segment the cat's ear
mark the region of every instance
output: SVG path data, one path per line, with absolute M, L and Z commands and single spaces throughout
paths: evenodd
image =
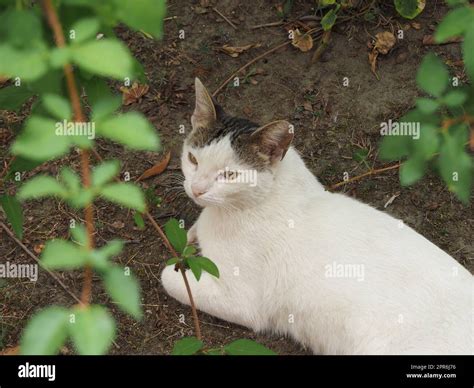
M 195 92 L 196 94 L 195 109 L 191 118 L 192 125 L 194 129 L 201 128 L 208 128 L 215 122 L 216 118 L 216 110 L 214 104 L 210 95 L 200 80 L 196 76 L 195 81 Z
M 279 120 L 267 124 L 255 130 L 250 137 L 250 142 L 257 148 L 258 152 L 268 160 L 272 164 L 283 159 L 290 145 L 294 135 L 293 126 L 288 122 L 284 120 Z

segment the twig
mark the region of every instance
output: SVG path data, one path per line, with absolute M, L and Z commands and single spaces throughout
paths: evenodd
M 291 42 L 290 40 L 276 46 L 260 55 L 256 57 L 233 73 L 216 89 L 212 95 L 214 97 L 233 79 L 236 75 L 250 66 L 254 63 L 261 59 L 277 50 L 290 44 Z
M 212 10 L 218 14 L 220 16 L 232 27 L 236 30 L 238 29 L 236 25 L 231 22 L 227 17 L 220 12 L 217 8 L 213 7 Z
M 33 259 L 65 290 L 79 305 L 84 303 L 75 294 L 70 291 L 67 287 L 53 272 L 42 266 L 40 260 L 19 240 L 16 237 L 4 223 L 0 221 L 0 225 L 5 231 L 9 236 L 11 238 Z M 118 349 L 121 347 L 113 340 L 112 341 L 113 345 Z M 15 348 L 17 353 L 20 351 L 20 347 L 18 346 Z
M 200 324 L 198 315 L 197 310 L 192 293 L 187 277 L 185 270 L 181 265 L 179 269 L 183 278 L 190 302 L 195 329 L 197 339 L 202 339 Z M 148 211 L 147 210 L 144 214 L 150 222 L 161 238 L 163 242 L 166 247 L 174 257 L 179 257 L 178 253 L 175 250 L 169 241 L 166 235 L 161 228 Z M 91 149 L 93 154 L 99 161 L 103 161 L 103 160 L 99 153 L 95 149 Z M 120 182 L 120 180 L 116 177 L 116 181 Z
M 2 222 L 0 222 L 0 225 L 9 236 L 13 240 L 34 260 L 40 265 L 40 261 L 35 254 L 30 251 L 21 241 L 17 239 L 13 232 L 11 232 L 9 228 Z M 74 300 L 80 304 L 81 300 L 65 286 L 65 284 L 51 271 L 46 268 L 42 267 L 52 278 L 56 280 L 56 281 Z
M 250 29 L 258 29 L 267 27 L 271 27 L 280 26 L 286 24 L 282 21 L 275 21 L 277 22 L 266 23 L 253 26 L 250 27 Z
M 377 169 L 372 169 L 365 173 L 354 177 L 349 179 L 335 184 L 328 187 L 328 190 L 333 190 L 336 188 L 341 186 L 358 180 L 367 176 L 374 175 L 379 173 L 397 168 L 398 168 L 403 164 L 401 163 L 396 163 L 396 164 Z
M 289 40 L 284 42 L 259 55 L 241 67 L 233 73 L 213 92 L 212 97 L 214 97 L 239 73 L 247 68 L 259 60 L 278 50 L 279 49 L 288 45 L 293 41 Z M 320 27 L 316 27 L 306 32 L 304 35 L 318 32 L 322 29 Z
M 86 122 L 85 117 L 82 111 L 79 95 L 71 64 L 68 63 L 64 65 L 64 71 L 69 95 L 74 114 L 74 120 L 77 122 Z M 43 6 L 46 18 L 53 32 L 57 47 L 64 47 L 66 44 L 64 35 L 60 21 L 51 0 L 43 0 Z M 87 233 L 87 249 L 91 250 L 94 246 L 94 228 L 93 205 L 89 204 L 85 209 L 85 221 Z M 88 265 L 84 272 L 84 281 L 81 299 L 82 304 L 86 305 L 90 304 L 92 288 L 92 270 Z M 87 149 L 81 149 L 81 165 L 83 184 L 85 188 L 89 188 L 91 181 L 90 175 L 89 154 Z

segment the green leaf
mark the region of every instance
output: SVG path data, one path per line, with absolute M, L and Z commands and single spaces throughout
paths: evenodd
M 433 158 L 434 154 L 438 151 L 440 141 L 439 136 L 439 132 L 437 127 L 431 124 L 422 124 L 420 130 L 420 135 L 418 139 L 414 138 L 412 142 L 414 154 L 412 154 L 425 160 L 429 160 Z
M 25 183 L 20 187 L 18 195 L 18 199 L 22 200 L 33 199 L 39 198 L 47 196 L 53 196 L 64 197 L 67 193 L 64 187 L 55 179 L 51 177 L 47 176 L 38 176 L 31 179 Z
M 365 149 L 357 149 L 353 154 L 353 159 L 358 162 L 362 162 L 367 159 L 369 152 L 369 150 Z
M 411 185 L 423 177 L 426 168 L 426 164 L 425 160 L 419 157 L 413 156 L 403 163 L 400 168 L 399 174 L 400 178 L 400 182 L 402 186 L 406 186 Z
M 56 94 L 62 94 L 63 89 L 64 75 L 62 67 L 61 69 L 51 69 L 44 74 L 43 76 L 36 80 L 28 83 L 28 87 L 37 94 L 43 94 L 47 93 Z
M 106 291 L 119 306 L 124 311 L 136 319 L 142 319 L 142 312 L 140 304 L 140 289 L 138 281 L 131 273 L 127 275 L 122 268 L 117 267 L 113 267 L 107 271 L 104 276 L 104 283 Z
M 387 135 L 382 138 L 379 150 L 379 157 L 383 160 L 398 160 L 410 153 L 410 144 L 412 140 L 409 136 L 401 136 Z
M 88 241 L 87 231 L 84 225 L 80 224 L 79 225 L 75 225 L 75 226 L 70 228 L 70 230 L 73 240 L 78 244 L 83 247 L 87 247 Z
M 171 355 L 192 355 L 196 353 L 203 348 L 203 342 L 195 337 L 187 337 L 177 341 L 174 345 Z
M 194 257 L 193 260 L 198 262 L 201 269 L 207 272 L 213 276 L 217 278 L 220 276 L 218 268 L 215 263 L 208 258 L 204 257 Z
M 454 107 L 462 105 L 466 100 L 467 99 L 467 95 L 464 91 L 458 90 L 453 90 L 449 92 L 443 97 L 443 102 L 449 107 Z
M 61 121 L 64 120 L 71 120 L 72 112 L 70 104 L 68 100 L 61 96 L 52 94 L 46 94 L 42 96 L 42 100 L 43 104 L 46 109 L 52 116 Z
M 85 188 L 81 187 L 77 192 L 71 193 L 66 199 L 69 205 L 77 209 L 82 209 L 86 207 L 91 204 L 94 198 L 95 194 L 93 190 L 89 188 Z
M 171 265 L 175 265 L 179 260 L 179 258 L 175 257 L 172 258 L 166 261 L 166 265 L 168 266 Z
M 64 66 L 65 65 L 71 61 L 72 52 L 69 46 L 64 46 L 66 47 L 56 47 L 51 50 L 49 60 L 50 65 L 54 68 L 57 69 L 63 68 Z
M 96 122 L 104 119 L 114 113 L 118 109 L 119 109 L 122 103 L 122 99 L 117 96 L 111 96 L 109 97 L 103 97 L 97 100 L 92 107 L 92 121 Z
M 120 165 L 119 161 L 115 160 L 110 160 L 102 163 L 94 168 L 92 172 L 92 186 L 101 186 L 110 181 L 117 175 L 120 169 Z
M 141 212 L 146 212 L 146 207 L 145 198 L 142 192 L 138 187 L 133 184 L 129 183 L 111 183 L 101 189 L 100 193 L 102 197 L 110 201 L 129 208 L 134 209 Z
M 438 26 L 434 36 L 437 43 L 441 43 L 446 41 L 448 39 L 453 37 L 462 35 L 465 31 L 474 18 L 472 11 L 467 7 L 461 7 L 450 11 L 442 20 Z
M 82 79 L 82 83 L 84 86 L 89 104 L 92 106 L 93 114 L 94 115 L 95 106 L 100 103 L 101 100 L 105 99 L 109 99 L 114 97 L 105 79 L 95 76 L 90 79 Z
M 0 74 L 11 78 L 18 77 L 23 81 L 33 81 L 39 78 L 46 73 L 48 69 L 47 57 L 47 48 L 39 44 L 38 47 L 19 50 L 6 44 L 0 44 L 0 58 L 8 58 L 8 60 L 0 60 Z
M 60 172 L 60 176 L 61 180 L 65 185 L 69 191 L 74 193 L 78 192 L 81 188 L 81 181 L 79 177 L 71 168 L 67 167 L 63 167 Z
M 195 257 L 190 257 L 186 259 L 185 260 L 186 264 L 187 264 L 193 273 L 197 281 L 199 281 L 201 277 L 202 273 L 202 268 L 198 260 L 197 261 Z
M 262 345 L 254 341 L 247 339 L 239 339 L 229 344 L 224 347 L 225 352 L 229 355 L 276 355 L 276 353 Z
M 5 110 L 17 111 L 22 107 L 26 100 L 36 94 L 27 88 L 22 86 L 15 86 L 11 86 L 0 89 L 0 109 Z
M 23 236 L 23 215 L 21 206 L 15 196 L 11 196 L 7 194 L 0 196 L 0 203 L 6 215 L 7 220 L 11 225 L 13 230 L 17 237 L 21 240 Z
M 29 321 L 22 335 L 20 345 L 20 351 L 22 355 L 53 355 L 57 353 L 67 338 L 68 310 L 62 307 L 53 306 L 45 309 L 34 315 Z
M 150 34 L 156 38 L 161 38 L 163 21 L 166 13 L 166 0 L 144 0 L 132 2 L 124 2 L 120 0 L 114 0 L 117 8 L 116 14 L 119 19 L 132 28 L 138 30 L 142 30 Z
M 102 271 L 106 271 L 111 267 L 111 263 L 109 261 L 111 258 L 121 253 L 124 245 L 123 241 L 117 240 L 112 240 L 104 246 L 98 249 L 94 249 L 90 254 L 89 259 L 91 265 L 95 268 Z
M 456 134 L 447 133 L 445 137 L 440 149 L 440 154 L 438 162 L 440 173 L 447 186 L 450 191 L 454 192 L 461 201 L 466 204 L 469 202 L 471 191 L 473 168 L 472 158 L 468 155 L 464 149 L 464 145 L 455 137 L 459 135 Z M 466 131 L 465 128 L 458 128 L 458 131 Z
M 101 355 L 106 353 L 112 343 L 115 336 L 115 322 L 107 310 L 103 306 L 94 305 L 83 308 L 76 308 L 71 311 L 75 314 L 75 322 L 69 323 L 69 332 L 78 353 L 82 355 Z
M 449 74 L 444 64 L 433 52 L 424 57 L 417 73 L 417 83 L 422 89 L 433 96 L 440 97 L 448 85 L 449 81 Z
M 40 19 L 32 10 L 11 10 L 7 12 L 7 15 L 2 15 L 3 22 L 5 23 L 5 30 L 7 33 L 8 42 L 14 46 L 19 47 L 26 47 L 30 46 L 35 42 L 42 39 L 42 28 Z
M 133 69 L 133 61 L 129 50 L 123 43 L 117 40 L 107 39 L 101 39 L 73 47 L 72 54 L 72 60 L 82 68 L 94 74 L 111 77 L 120 80 L 131 76 Z
M 182 254 L 186 246 L 187 240 L 187 235 L 185 229 L 181 228 L 179 223 L 176 219 L 172 218 L 164 225 L 165 233 L 171 244 L 178 253 Z
M 471 83 L 474 82 L 474 22 L 471 22 L 471 26 L 467 29 L 462 47 L 463 49 L 463 55 L 466 71 L 470 77 Z
M 185 247 L 183 251 L 183 256 L 188 257 L 186 256 L 191 256 L 195 254 L 197 250 L 194 246 L 190 245 L 189 245 Z
M 23 157 L 17 156 L 11 164 L 9 170 L 9 175 L 19 172 L 21 173 L 24 172 L 29 171 L 42 164 L 43 163 L 35 160 L 33 160 L 27 159 Z
M 22 132 L 13 144 L 11 150 L 13 154 L 21 156 L 31 160 L 44 161 L 61 156 L 67 152 L 72 143 L 71 136 L 60 136 L 56 135 L 56 121 L 38 116 L 31 116 L 27 121 L 25 126 Z
M 321 21 L 321 25 L 322 25 L 324 31 L 326 31 L 331 30 L 337 18 L 337 12 L 339 8 L 339 5 L 338 5 L 334 8 L 328 11 L 323 17 Z
M 428 98 L 418 98 L 416 101 L 417 107 L 424 113 L 429 114 L 433 113 L 438 109 L 439 105 L 438 101 Z
M 74 24 L 71 28 L 69 32 L 69 36 L 72 43 L 80 43 L 95 37 L 100 27 L 100 23 L 98 19 L 92 17 L 90 18 L 85 18 L 81 19 Z M 71 35 L 72 30 L 74 33 L 74 35 Z M 74 36 L 74 39 L 71 39 L 71 36 Z
M 133 217 L 136 225 L 140 230 L 143 230 L 145 227 L 145 225 L 143 217 L 141 213 L 137 212 L 135 212 Z
M 425 4 L 425 0 L 394 0 L 395 6 L 398 13 L 405 18 L 412 19 L 419 15 L 423 11 Z
M 81 268 L 87 264 L 87 252 L 74 243 L 65 240 L 61 240 L 51 240 L 47 242 L 41 256 L 41 262 L 44 267 L 54 270 L 67 270 Z
M 144 116 L 136 112 L 130 112 L 123 114 L 114 116 L 107 119 L 98 124 L 97 134 L 118 142 L 132 149 L 145 150 L 158 150 L 159 146 L 159 140 L 152 125 L 148 122 Z
M 112 240 L 109 242 L 104 246 L 99 249 L 100 253 L 108 258 L 118 255 L 122 250 L 124 245 L 123 241 L 119 240 Z

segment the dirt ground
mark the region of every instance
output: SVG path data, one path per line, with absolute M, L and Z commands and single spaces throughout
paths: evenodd
M 310 64 L 312 52 L 304 53 L 289 45 L 265 57 L 240 74 L 240 87 L 226 86 L 216 99 L 229 111 L 261 123 L 276 119 L 287 119 L 296 126 L 295 145 L 309 167 L 324 184 L 329 186 L 341 181 L 345 171 L 352 177 L 364 173 L 370 167 L 387 165 L 377 159 L 380 123 L 389 119 L 395 120 L 412 107 L 418 92 L 415 82 L 416 69 L 427 50 L 436 50 L 451 67 L 451 72 L 462 77 L 462 68 L 453 66 L 460 57 L 460 45 L 423 46 L 422 37 L 432 33 L 436 24 L 447 10 L 441 1 L 430 1 L 414 26 L 396 15 L 390 2 L 382 2 L 381 16 L 369 17 L 360 16 L 337 26 L 333 32 L 330 44 L 319 63 Z M 255 57 L 288 39 L 284 26 L 251 29 L 252 26 L 279 20 L 275 7 L 278 1 L 258 0 L 248 2 L 229 0 L 211 3 L 235 25 L 235 29 L 210 7 L 202 7 L 199 1 L 170 0 L 167 17 L 176 17 L 165 22 L 165 35 L 161 41 L 154 41 L 141 34 L 120 27 L 118 32 L 145 67 L 150 89 L 140 102 L 124 108 L 142 111 L 155 126 L 161 137 L 165 152 L 172 151 L 172 159 L 165 173 L 145 181 L 142 186 L 162 199 L 161 206 L 151 206 L 151 213 L 160 224 L 172 216 L 185 220 L 190 227 L 199 211 L 186 196 L 180 184 L 182 177 L 179 167 L 180 149 L 184 135 L 179 133 L 181 123 L 189 130 L 194 100 L 193 79 L 197 75 L 212 92 L 235 71 Z M 156 233 L 148 224 L 145 230 L 138 230 L 129 211 L 104 202 L 97 202 L 97 245 L 118 237 L 127 241 L 126 248 L 116 261 L 129 265 L 141 281 L 145 318 L 138 323 L 119 311 L 108 299 L 97 277 L 94 282 L 94 302 L 103 303 L 111 308 L 118 321 L 118 334 L 111 354 L 169 354 L 176 339 L 194 334 L 190 309 L 167 297 L 158 279 L 168 255 Z M 338 189 L 404 221 L 474 272 L 474 248 L 471 242 L 474 223 L 473 199 L 469 206 L 464 206 L 449 192 L 439 178 L 431 173 L 413 187 L 401 188 L 398 178 L 398 169 L 394 169 L 344 186 Z M 46 273 L 41 271 L 37 282 L 15 279 L 0 283 L 0 348 L 17 345 L 21 331 L 30 316 L 40 308 L 53 304 L 72 305 L 75 301 Z M 32 250 L 53 237 L 67 238 L 69 220 L 83 217 L 62 203 L 50 199 L 26 203 L 24 244 Z M 255 334 L 243 328 L 200 313 L 203 335 L 210 347 L 240 338 L 253 338 L 282 354 L 308 354 L 292 340 L 272 335 Z M 162 158 L 162 154 L 146 152 L 130 152 L 108 141 L 99 141 L 97 149 L 104 158 L 118 158 L 133 179 Z M 389 54 L 379 59 L 378 81 L 369 69 L 367 44 L 378 31 L 397 31 L 404 28 L 404 36 Z M 27 264 L 32 261 L 16 243 L 1 230 L 0 260 Z M 44 171 L 55 175 L 61 165 L 79 166 L 78 154 L 74 152 L 60 161 L 46 164 L 26 174 L 24 179 Z M 28 113 L 26 109 L 18 115 L 0 111 L 0 129 L 12 133 Z M 287 20 L 314 14 L 312 1 L 295 1 Z M 82 273 L 58 273 L 71 292 L 80 295 Z M 233 58 L 217 50 L 223 45 L 240 46 L 256 43 L 262 44 Z M 366 163 L 354 159 L 353 154 L 361 149 L 369 151 Z M 11 138 L 0 146 L 2 159 L 6 157 Z M 395 194 L 395 200 L 384 210 L 384 204 Z M 185 30 L 185 39 L 179 39 L 179 30 Z M 65 353 L 72 352 L 72 346 L 66 345 Z M 348 77 L 349 85 L 343 86 L 343 78 Z M 3 190 L 13 189 L 10 182 Z

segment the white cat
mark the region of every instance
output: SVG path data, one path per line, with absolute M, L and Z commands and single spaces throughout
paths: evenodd
M 346 196 L 327 192 L 307 168 L 298 154 L 290 145 L 293 135 L 290 124 L 284 121 L 276 121 L 261 127 L 246 120 L 229 117 L 213 101 L 200 81 L 196 79 L 196 106 L 192 118 L 193 130 L 184 143 L 182 161 L 185 191 L 193 200 L 204 208 L 197 221 L 188 233 L 188 240 L 197 239 L 203 256 L 211 258 L 221 271 L 218 279 L 204 272 L 199 283 L 190 275 L 191 286 L 198 309 L 225 320 L 239 324 L 260 332 L 270 332 L 289 335 L 316 354 L 473 354 L 473 306 L 474 284 L 472 275 L 454 259 L 401 221 Z M 167 292 L 182 303 L 190 304 L 181 275 L 168 266 L 162 273 L 162 282 Z

